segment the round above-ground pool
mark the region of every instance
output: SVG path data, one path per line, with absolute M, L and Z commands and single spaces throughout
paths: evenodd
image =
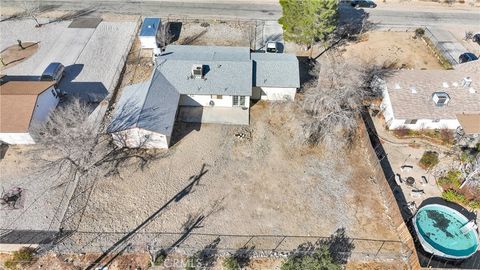
M 479 246 L 478 235 L 476 229 L 471 227 L 472 223 L 463 215 L 452 208 L 437 204 L 430 204 L 419 209 L 413 218 L 413 224 L 419 240 L 424 250 L 436 256 L 452 259 L 465 259 L 471 256 L 477 251 Z

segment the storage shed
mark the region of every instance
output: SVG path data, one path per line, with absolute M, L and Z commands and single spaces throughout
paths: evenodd
M 158 18 L 145 18 L 141 27 L 139 36 L 142 48 L 148 48 L 150 49 L 157 48 L 157 41 L 156 39 L 157 33 L 161 24 L 161 20 Z

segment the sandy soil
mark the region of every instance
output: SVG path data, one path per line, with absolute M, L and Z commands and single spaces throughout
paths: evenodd
M 373 173 L 364 159 L 348 158 L 335 159 L 321 149 L 292 146 L 290 136 L 280 129 L 266 125 L 271 117 L 268 104 L 258 103 L 251 110 L 251 124 L 250 128 L 218 125 L 202 125 L 198 131 L 190 125 L 178 123 L 175 137 L 182 137 L 169 151 L 169 156 L 153 162 L 142 171 L 124 167 L 119 177 L 108 177 L 98 179 L 78 231 L 99 233 L 97 238 L 92 234 L 77 235 L 74 239 L 87 242 L 85 249 L 92 245 L 111 245 L 113 241 L 148 219 L 148 223 L 139 232 L 164 232 L 183 233 L 188 223 L 203 217 L 199 226 L 195 227 L 194 232 L 200 234 L 269 235 L 328 236 L 339 228 L 345 228 L 349 237 L 398 240 L 389 223 L 378 188 L 369 178 Z M 154 241 L 160 245 L 168 246 L 178 239 L 178 235 L 145 235 L 132 241 L 139 249 L 144 241 Z M 182 246 L 199 249 L 209 243 L 214 236 L 206 237 L 196 235 L 182 242 Z M 246 243 L 248 237 L 227 237 L 220 244 L 221 248 L 235 248 Z M 261 249 L 273 249 L 280 239 L 264 239 L 260 238 L 249 243 Z M 301 238 L 294 241 L 285 241 L 279 249 L 290 249 L 305 241 Z M 188 192 L 178 193 L 192 182 L 192 177 L 199 176 L 199 180 Z M 239 132 L 251 134 L 251 139 L 240 140 L 233 135 Z M 120 232 L 115 239 L 104 236 L 100 232 Z M 361 156 L 364 148 L 360 145 L 351 156 Z M 160 209 L 159 214 L 151 215 Z
M 202 26 L 201 23 L 183 23 L 182 26 L 179 40 L 176 42 L 177 44 L 192 45 L 205 45 L 228 46 L 239 46 L 248 47 L 250 46 L 249 39 L 249 30 L 253 29 L 255 25 L 239 22 L 241 23 L 229 22 L 215 22 L 213 21 L 207 25 Z
M 419 69 L 443 69 L 439 62 L 421 39 L 413 39 L 413 32 L 392 32 L 374 31 L 366 34 L 364 38 L 361 38 L 360 42 L 354 43 L 347 45 L 344 55 L 347 59 L 354 59 L 366 62 L 381 65 L 386 62 L 394 62 L 398 68 Z

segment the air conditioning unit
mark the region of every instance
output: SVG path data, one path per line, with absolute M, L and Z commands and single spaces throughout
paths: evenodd
M 215 102 L 212 100 L 210 100 L 209 104 L 211 107 L 215 106 Z
M 192 70 L 192 76 L 195 78 L 203 78 L 203 65 L 193 65 Z

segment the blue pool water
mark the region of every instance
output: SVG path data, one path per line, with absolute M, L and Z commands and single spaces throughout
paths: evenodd
M 460 229 L 468 222 L 467 218 L 455 210 L 444 206 L 434 204 L 432 205 L 427 205 L 418 210 L 415 220 L 416 229 L 425 242 L 427 242 L 434 250 L 430 252 L 434 254 L 439 254 L 436 250 L 450 257 L 468 257 L 477 251 L 479 243 L 477 234 L 474 230 L 470 230 L 467 234 L 462 233 Z M 424 243 L 421 244 L 426 248 L 425 247 Z

